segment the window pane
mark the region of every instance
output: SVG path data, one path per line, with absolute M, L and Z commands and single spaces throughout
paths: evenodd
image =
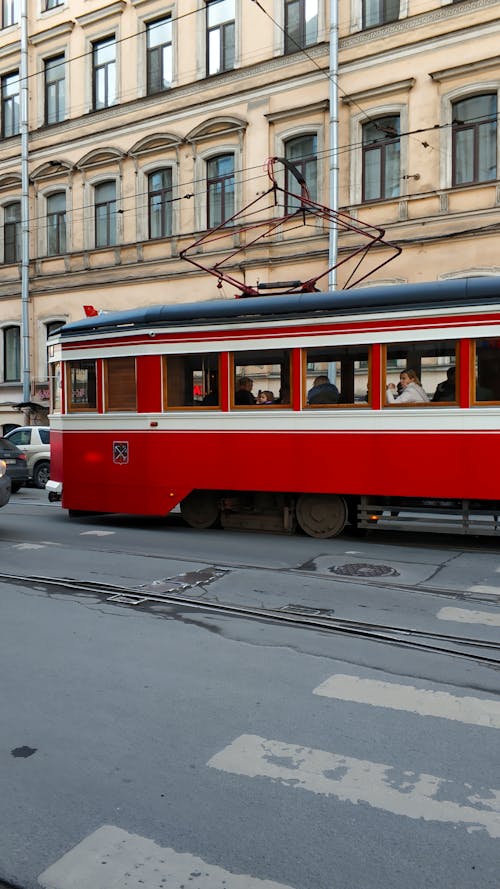
M 496 158 L 497 130 L 496 123 L 489 123 L 478 126 L 479 141 L 478 150 L 478 177 L 479 181 L 488 181 L 496 179 Z
M 305 0 L 305 42 L 307 46 L 317 41 L 318 25 L 318 0 Z
M 259 352 L 238 353 L 234 355 L 234 373 L 233 377 L 234 393 L 233 406 L 245 406 L 258 408 L 275 404 L 289 405 L 291 397 L 290 352 L 286 350 L 271 350 Z M 266 398 L 258 397 L 266 393 Z
M 94 360 L 82 360 L 69 363 L 68 373 L 69 377 L 69 409 L 96 409 L 96 366 Z
M 220 29 L 209 32 L 209 70 L 208 72 L 210 75 L 218 73 L 221 69 L 221 34 Z
M 493 339 L 476 340 L 475 347 L 476 358 L 475 363 L 475 400 L 478 402 L 500 401 L 500 340 Z
M 308 405 L 319 406 L 367 404 L 369 400 L 369 346 L 346 346 L 326 348 L 310 349 L 306 353 L 307 369 L 307 394 L 306 399 Z
M 391 387 L 387 397 L 388 404 L 419 404 L 441 402 L 456 403 L 458 396 L 458 387 L 456 391 L 455 369 L 456 363 L 456 341 L 437 341 L 428 343 L 403 343 L 388 345 L 386 349 L 386 384 Z
M 381 192 L 381 161 L 382 157 L 380 149 L 370 149 L 364 153 L 364 164 L 363 175 L 364 193 L 363 198 L 367 201 L 380 199 L 382 195 Z
M 456 184 L 468 183 L 474 181 L 474 156 L 473 152 L 474 140 L 474 131 L 471 129 L 465 129 L 455 134 L 455 171 L 454 180 Z
M 167 408 L 186 407 L 217 407 L 219 403 L 219 391 L 218 387 L 219 369 L 219 356 L 214 354 L 196 355 L 168 356 L 166 360 L 167 394 Z
M 235 15 L 235 0 L 213 0 L 215 1 L 208 4 L 208 23 L 209 27 L 213 27 L 234 19 Z
M 20 328 L 15 326 L 4 329 L 4 379 L 6 382 L 17 381 L 21 379 L 20 361 L 21 341 L 20 332 Z

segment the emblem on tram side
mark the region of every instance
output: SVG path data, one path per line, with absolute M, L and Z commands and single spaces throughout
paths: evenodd
M 120 464 L 127 464 L 129 461 L 129 447 L 128 442 L 123 441 L 119 442 L 115 441 L 113 444 L 113 463 Z

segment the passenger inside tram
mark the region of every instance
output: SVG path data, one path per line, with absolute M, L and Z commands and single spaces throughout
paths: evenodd
M 456 373 L 456 369 L 454 365 L 446 371 L 446 379 L 438 384 L 432 398 L 432 402 L 451 402 L 455 401 Z
M 415 371 L 410 368 L 400 373 L 400 381 L 402 389 L 401 394 L 395 396 L 396 387 L 394 383 L 389 383 L 386 390 L 388 402 L 400 404 L 405 403 L 422 403 L 431 401 L 429 397 L 423 388 Z
M 257 405 L 270 405 L 275 403 L 275 397 L 272 391 L 268 390 L 261 390 L 258 395 L 256 401 Z
M 309 390 L 307 398 L 309 404 L 336 404 L 339 402 L 340 394 L 336 386 L 332 383 L 327 375 L 319 375 L 314 380 L 313 387 Z
M 256 405 L 256 398 L 251 391 L 253 387 L 253 379 L 246 377 L 239 378 L 234 400 L 236 405 Z

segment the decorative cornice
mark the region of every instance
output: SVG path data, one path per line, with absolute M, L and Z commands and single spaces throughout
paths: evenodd
M 329 102 L 326 98 L 325 100 L 305 105 L 298 108 L 291 108 L 275 112 L 264 114 L 264 117 L 271 123 L 286 119 L 287 120 L 298 116 L 302 117 L 304 113 L 313 114 L 319 112 L 324 112 L 329 110 Z
M 463 74 L 471 75 L 472 73 L 492 69 L 498 69 L 500 66 L 500 56 L 497 56 L 479 60 L 474 62 L 448 68 L 433 72 L 429 75 L 434 82 L 442 82 L 449 79 L 453 79 Z
M 452 3 L 428 12 L 408 17 L 386 25 L 364 30 L 339 40 L 339 51 L 353 48 L 368 43 L 372 43 L 379 40 L 412 30 L 419 29 L 427 25 L 432 25 L 442 21 L 456 18 L 475 11 L 498 5 L 498 0 L 462 0 L 462 3 Z
M 110 5 L 76 17 L 76 22 L 83 28 L 87 27 L 87 26 L 114 16 L 121 15 L 127 5 L 126 0 L 118 0 Z
M 66 22 L 30 36 L 29 41 L 31 45 L 36 46 L 60 37 L 65 35 L 71 33 L 75 25 L 73 19 Z
M 16 41 L 15 43 L 11 43 L 1 47 L 0 50 L 0 59 L 6 58 L 10 56 L 15 54 L 20 56 L 21 49 L 21 45 L 20 41 Z
M 342 103 L 348 105 L 357 104 L 372 98 L 403 91 L 407 92 L 412 89 L 416 82 L 415 77 L 367 89 L 354 93 L 349 94 L 342 97 Z

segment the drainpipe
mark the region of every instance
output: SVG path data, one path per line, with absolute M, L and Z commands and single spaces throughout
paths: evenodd
M 29 183 L 28 160 L 28 60 L 28 0 L 21 0 L 21 51 L 20 74 L 20 122 L 21 144 L 21 289 L 22 315 L 21 323 L 22 341 L 22 362 L 23 402 L 31 401 L 30 380 L 29 278 Z
M 329 101 L 330 115 L 329 120 L 330 152 L 329 181 L 329 206 L 334 212 L 338 212 L 339 200 L 338 135 L 338 0 L 330 0 L 330 27 L 329 42 L 330 46 L 329 63 Z M 338 246 L 338 227 L 334 224 L 329 231 L 329 266 L 333 266 L 337 262 Z M 328 280 L 329 290 L 335 290 L 337 285 L 336 269 L 330 269 Z

